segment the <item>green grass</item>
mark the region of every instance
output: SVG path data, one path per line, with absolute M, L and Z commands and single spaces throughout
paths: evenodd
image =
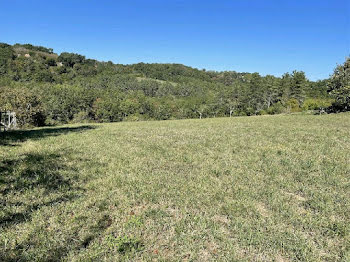
M 316 116 L 310 115 L 289 115 L 152 122 L 131 122 L 107 124 L 73 125 L 13 132 L 1 137 L 0 148 L 0 261 L 350 261 L 350 114 Z

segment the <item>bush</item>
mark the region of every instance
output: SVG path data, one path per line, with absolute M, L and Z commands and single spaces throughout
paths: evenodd
M 255 110 L 253 108 L 249 107 L 250 108 L 246 108 L 245 111 L 246 115 L 249 116 L 255 115 Z
M 92 108 L 93 113 L 95 120 L 99 121 L 100 122 L 114 122 L 121 121 L 120 103 L 119 102 L 118 98 L 114 97 L 107 97 L 103 98 L 97 98 L 94 102 Z
M 85 111 L 81 111 L 79 112 L 75 114 L 74 113 L 73 121 L 71 122 L 76 123 L 80 123 L 89 122 L 90 119 L 89 114 L 89 113 Z
M 46 70 L 43 70 L 39 72 L 35 75 L 35 80 L 39 82 L 50 82 L 50 83 L 54 81 L 53 75 L 52 75 L 50 71 Z
M 41 126 L 45 124 L 46 115 L 42 106 L 41 102 L 41 98 L 36 94 L 27 88 L 23 87 L 14 87 L 8 88 L 3 86 L 0 90 L 0 105 L 4 108 L 0 108 L 3 110 L 7 110 L 14 111 L 17 117 L 17 122 L 19 126 L 26 126 L 30 125 L 37 126 Z
M 247 113 L 243 111 L 240 111 L 238 114 L 238 116 L 247 116 Z
M 134 115 L 130 115 L 124 118 L 123 117 L 123 121 L 131 121 L 135 122 L 136 121 L 140 121 L 144 120 L 142 116 L 143 115 L 137 114 L 132 114 Z
M 297 99 L 293 98 L 291 99 L 289 99 L 286 103 L 286 105 L 288 112 L 300 112 L 301 110 L 300 105 Z
M 309 98 L 311 99 L 306 99 L 303 104 L 302 109 L 303 111 L 312 110 L 317 110 L 329 108 L 332 104 L 332 99 L 321 99 Z
M 41 126 L 45 126 L 46 122 L 46 115 L 43 111 L 40 111 L 33 113 L 32 118 L 32 120 L 30 124 L 36 126 L 40 127 Z
M 63 54 L 62 52 L 58 58 L 59 63 L 60 62 L 63 62 L 63 64 L 69 67 L 73 67 L 75 64 L 79 63 L 83 63 L 85 60 L 85 56 L 84 56 L 77 54 L 73 53 L 63 52 Z
M 267 115 L 268 114 L 267 111 L 263 110 L 260 110 L 258 113 L 258 115 Z
M 277 102 L 266 110 L 268 114 L 272 114 L 271 115 L 283 113 L 285 111 L 285 107 L 279 102 Z
M 52 58 L 48 58 L 46 61 L 47 65 L 50 66 L 57 66 L 56 60 Z

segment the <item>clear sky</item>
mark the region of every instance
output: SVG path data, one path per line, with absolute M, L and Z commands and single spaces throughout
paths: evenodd
M 332 72 L 337 63 L 343 63 L 350 54 L 350 0 L 210 0 L 125 0 L 121 1 L 115 0 L 56 0 L 0 0 L 0 42 L 13 43 L 29 43 L 53 48 L 58 53 L 65 51 L 79 53 L 89 58 L 126 64 L 142 62 L 177 63 L 210 70 L 234 70 L 240 72 L 258 72 L 264 74 L 280 75 L 293 69 L 305 71 L 308 77 L 313 80 L 327 78 Z

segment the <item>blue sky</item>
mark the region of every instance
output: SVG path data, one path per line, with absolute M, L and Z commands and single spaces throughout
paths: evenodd
M 293 69 L 305 71 L 308 77 L 313 80 L 327 78 L 332 72 L 335 66 L 345 61 L 345 57 L 350 55 L 350 0 L 344 0 L 282 0 L 211 0 L 153 0 L 111 1 L 67 0 L 53 1 L 31 0 L 0 0 L 0 42 L 15 43 L 29 43 L 53 48 L 58 53 L 65 51 L 79 53 L 89 58 L 126 64 L 141 62 L 180 63 L 198 68 L 204 68 L 210 70 L 234 70 L 240 72 L 258 72 L 264 74 L 280 75 Z

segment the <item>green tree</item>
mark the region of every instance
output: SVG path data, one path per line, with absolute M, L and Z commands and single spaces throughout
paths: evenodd
M 284 103 L 290 99 L 291 95 L 292 77 L 290 73 L 286 73 L 284 74 L 283 74 L 281 79 L 280 82 L 280 87 L 282 94 L 281 99 L 282 103 Z
M 13 48 L 9 45 L 4 43 L 0 43 L 0 75 L 6 74 L 7 73 L 9 60 L 11 60 L 15 58 L 15 54 Z
M 42 70 L 36 73 L 35 76 L 35 80 L 39 82 L 54 82 L 54 80 L 53 76 L 50 71 L 46 69 L 47 70 Z
M 249 85 L 250 90 L 249 91 L 249 95 L 250 97 L 248 101 L 248 107 L 252 108 L 255 112 L 256 113 L 262 109 L 264 108 L 264 89 L 263 85 L 262 78 L 258 73 L 253 73 L 250 78 Z
M 78 54 L 72 53 L 64 52 L 60 54 L 58 58 L 58 61 L 63 63 L 65 65 L 69 67 L 73 67 L 75 64 L 79 63 L 83 63 L 85 60 L 85 56 L 83 56 Z
M 273 104 L 277 102 L 281 99 L 282 94 L 282 90 L 279 87 L 279 79 L 271 75 L 267 75 L 267 76 L 263 78 L 263 93 L 264 103 L 267 108 L 268 108 Z
M 19 126 L 25 126 L 29 125 L 40 126 L 44 125 L 46 116 L 40 97 L 29 89 L 24 87 L 0 87 L 0 103 L 1 107 L 0 110 L 4 110 L 15 111 L 17 118 L 17 122 Z
M 295 99 L 300 103 L 298 104 L 302 104 L 302 103 L 306 97 L 306 93 L 308 88 L 308 81 L 306 77 L 304 72 L 300 71 L 293 71 L 291 78 L 290 89 L 291 87 L 290 93 L 290 97 Z
M 57 64 L 55 59 L 53 58 L 47 58 L 46 61 L 47 65 L 50 66 L 56 66 Z
M 347 58 L 343 65 L 338 65 L 335 69 L 333 75 L 332 75 L 328 85 L 328 90 L 331 95 L 335 100 L 334 104 L 333 105 L 333 109 L 337 111 L 346 111 L 350 110 L 350 58 Z

